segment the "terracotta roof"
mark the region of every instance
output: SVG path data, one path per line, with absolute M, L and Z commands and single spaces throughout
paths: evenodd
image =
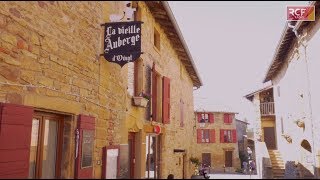
M 171 10 L 167 1 L 145 1 L 145 2 L 155 19 L 155 21 L 159 23 L 164 30 L 167 36 L 174 48 L 179 58 L 184 65 L 190 76 L 192 80 L 195 87 L 199 87 L 203 85 L 200 77 L 188 48 L 184 39 L 177 23 Z
M 271 63 L 269 66 L 263 82 L 266 82 L 270 80 L 276 75 L 280 72 L 279 71 L 287 58 L 288 54 L 296 39 L 296 37 L 294 33 L 291 28 L 289 28 L 287 23 L 287 21 L 281 37 L 280 39 Z M 312 22 L 310 21 L 299 21 L 298 23 L 294 21 L 290 24 L 294 26 L 296 23 L 299 27 L 298 31 L 299 35 L 301 32 L 300 30 L 307 26 Z M 320 10 L 319 7 L 320 2 L 318 1 L 314 1 L 309 4 L 311 5 L 315 5 L 315 15 L 317 18 L 318 11 Z

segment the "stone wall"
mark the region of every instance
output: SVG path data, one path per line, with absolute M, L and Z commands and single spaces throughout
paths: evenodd
M 125 118 L 125 96 L 126 84 L 123 76 L 126 72 L 117 65 L 109 63 L 103 58 L 99 56 L 102 52 L 102 46 L 103 28 L 99 25 L 108 21 L 108 14 L 116 9 L 117 4 L 113 2 L 61 2 L 55 1 L 51 2 L 1 2 L 0 9 L 0 101 L 28 105 L 40 109 L 47 109 L 59 113 L 84 114 L 96 117 L 96 135 L 94 154 L 94 178 L 101 178 L 102 146 L 120 143 L 120 124 Z M 70 172 L 65 177 L 72 178 L 74 173 Z M 74 118 L 72 128 L 76 127 Z M 19 85 L 32 85 L 28 87 Z M 69 131 L 74 132 L 74 128 Z

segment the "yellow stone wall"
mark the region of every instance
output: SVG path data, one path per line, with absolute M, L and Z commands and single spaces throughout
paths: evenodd
M 71 132 L 74 132 L 76 118 L 79 113 L 96 117 L 95 145 L 93 162 L 95 178 L 101 178 L 102 147 L 111 144 L 120 144 L 120 124 L 125 121 L 125 93 L 126 89 L 125 70 L 114 64 L 109 63 L 103 58 L 99 56 L 103 51 L 103 28 L 99 25 L 108 21 L 108 14 L 116 9 L 118 3 L 110 2 L 0 2 L 0 82 L 4 83 L 42 86 L 46 87 L 25 87 L 0 84 L 0 101 L 28 105 L 40 109 L 52 110 L 58 113 L 67 113 L 75 116 Z M 73 166 L 65 167 L 69 172 L 64 178 L 73 178 Z M 72 153 L 74 150 L 74 140 L 69 141 L 72 143 Z
M 192 140 L 193 140 L 193 153 L 192 155 L 200 160 L 201 163 L 202 159 L 202 153 L 211 153 L 211 166 L 213 167 L 213 171 L 218 172 L 224 172 L 224 170 L 227 172 L 234 172 L 236 169 L 241 167 L 240 162 L 239 156 L 238 143 L 220 143 L 220 129 L 236 129 L 236 122 L 234 118 L 232 122 L 233 123 L 229 124 L 224 123 L 224 113 L 218 112 L 213 112 L 214 116 L 214 123 L 205 123 L 205 127 L 200 127 L 200 125 L 197 121 L 196 125 L 196 129 L 215 129 L 215 143 L 197 143 L 197 133 L 194 133 Z M 225 151 L 229 150 L 233 151 L 233 167 L 224 169 L 225 161 Z
M 184 149 L 187 151 L 185 165 L 185 177 L 190 179 L 192 171 L 189 161 L 192 145 L 190 140 L 193 138 L 194 129 L 193 102 L 193 84 L 189 75 L 184 66 L 179 59 L 171 43 L 160 25 L 155 20 L 148 8 L 144 2 L 139 1 L 138 7 L 141 12 L 141 21 L 145 22 L 142 25 L 142 51 L 145 53 L 140 56 L 145 66 L 152 67 L 153 61 L 156 65 L 156 70 L 163 76 L 170 77 L 170 98 L 171 96 L 170 103 L 170 124 L 163 125 L 161 122 L 160 124 L 162 128 L 161 139 L 162 149 L 161 147 L 160 178 L 167 178 L 168 174 L 173 173 L 176 178 L 182 178 L 183 165 L 182 164 L 182 153 L 173 153 L 173 149 Z M 137 143 L 139 147 L 140 159 L 138 160 L 142 163 L 136 163 L 140 171 L 136 173 L 136 178 L 144 178 L 145 174 L 145 154 L 146 150 L 145 145 L 146 133 L 147 133 L 153 130 L 149 128 L 152 122 L 145 120 L 145 109 L 140 107 L 132 106 L 132 98 L 128 93 L 127 98 L 127 117 L 124 129 L 128 131 L 121 131 L 122 136 L 121 143 L 128 144 L 127 135 L 128 132 L 137 132 L 141 143 Z M 154 37 L 154 27 L 160 32 L 160 52 L 155 48 L 153 43 Z M 184 100 L 184 127 L 180 127 L 180 99 Z M 144 77 L 142 81 L 146 82 L 146 77 Z

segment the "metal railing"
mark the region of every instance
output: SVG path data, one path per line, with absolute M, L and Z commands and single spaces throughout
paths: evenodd
M 273 115 L 275 114 L 274 103 L 275 102 L 268 102 L 266 103 L 260 103 L 260 112 L 262 116 L 267 115 Z

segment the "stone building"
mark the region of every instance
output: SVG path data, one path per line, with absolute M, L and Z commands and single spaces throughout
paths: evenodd
M 270 154 L 274 176 L 284 177 L 319 177 L 320 148 L 319 133 L 320 122 L 319 115 L 319 102 L 318 100 L 320 96 L 318 82 L 319 73 L 318 69 L 319 65 L 319 53 L 318 48 L 320 43 L 319 38 L 319 28 L 320 24 L 319 17 L 319 2 L 314 1 L 310 4 L 315 6 L 315 21 L 306 22 L 302 21 L 286 24 L 271 64 L 264 79 L 264 83 L 271 82 L 271 85 L 246 96 L 255 105 L 257 112 L 257 121 L 256 132 L 266 144 Z
M 236 123 L 237 139 L 239 153 L 239 157 L 241 161 L 241 166 L 243 161 L 247 161 L 248 155 L 247 149 L 248 147 L 247 127 L 247 126 L 249 123 L 245 121 L 242 121 L 238 119 L 236 119 Z
M 134 19 L 142 22 L 142 49 L 143 53 L 139 59 L 122 67 L 107 61 L 101 55 L 103 51 L 104 27 L 100 25 L 109 22 L 110 15 L 123 13 L 126 2 L 2 2 L 0 8 L 0 161 L 0 178 L 90 178 L 165 178 L 172 172 L 176 178 L 190 177 L 192 169 L 188 160 L 192 147 L 191 141 L 194 122 L 193 101 L 193 87 L 200 87 L 202 83 L 196 69 L 189 51 L 167 2 L 131 2 L 132 7 L 136 8 Z M 146 108 L 134 100 L 141 92 L 152 95 Z
M 174 174 L 175 178 L 190 178 L 193 169 L 190 166 L 188 159 L 190 158 L 192 145 L 190 141 L 192 138 L 193 124 L 193 87 L 198 87 L 202 84 L 190 54 L 167 2 L 143 2 L 133 3 L 136 9 L 136 20 L 143 21 L 142 48 L 144 52 L 139 60 L 134 63 L 128 65 L 127 113 L 126 123 L 122 135 L 121 148 L 133 156 L 124 155 L 121 160 L 123 169 L 130 169 L 129 165 L 134 173 L 129 173 L 131 178 L 166 178 L 170 173 Z M 146 107 L 142 107 L 135 103 L 135 99 L 142 93 L 151 94 L 151 98 Z M 162 130 L 158 134 L 154 131 L 158 128 Z
M 236 113 L 232 112 L 210 111 L 196 111 L 195 114 L 197 120 L 195 126 L 196 132 L 198 132 L 194 134 L 194 142 L 193 157 L 198 158 L 201 163 L 211 167 L 210 172 L 235 172 L 236 169 L 241 167 L 240 166 L 239 152 L 238 150 L 237 135 L 235 115 Z

